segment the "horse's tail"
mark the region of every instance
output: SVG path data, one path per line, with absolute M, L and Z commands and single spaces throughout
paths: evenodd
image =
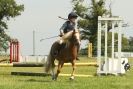
M 55 62 L 54 64 L 55 59 L 54 52 L 55 51 L 58 49 L 59 44 L 60 43 L 57 42 L 53 43 L 53 44 L 50 51 L 49 55 L 48 55 L 45 68 L 45 72 L 47 73 L 52 69 L 55 67 Z
M 50 52 L 49 55 L 48 55 L 45 67 L 45 72 L 48 73 L 51 69 L 55 67 L 54 60 L 54 59 L 51 54 Z

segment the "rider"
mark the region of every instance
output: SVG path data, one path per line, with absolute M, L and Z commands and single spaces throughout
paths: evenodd
M 70 14 L 69 12 L 68 19 L 65 23 L 64 23 L 60 29 L 60 35 L 61 39 L 60 40 L 60 44 L 61 44 L 65 41 L 71 36 L 68 35 L 71 35 L 74 30 L 77 31 L 78 31 L 77 26 L 77 22 L 76 21 L 78 17 L 78 16 L 75 12 L 71 12 Z
M 76 31 L 78 31 L 77 26 L 77 20 L 78 16 L 75 12 L 71 12 L 70 14 L 69 12 L 68 19 L 65 23 L 64 23 L 60 29 L 60 34 L 61 40 L 60 38 L 59 43 L 62 47 L 63 43 L 65 43 L 66 40 L 70 38 L 70 37 L 73 33 L 74 29 Z M 80 46 L 78 46 L 78 48 L 77 53 L 79 50 Z M 80 43 L 79 42 L 79 44 L 80 44 Z M 59 50 L 60 52 L 60 49 Z M 77 59 L 78 59 L 78 58 L 77 57 Z

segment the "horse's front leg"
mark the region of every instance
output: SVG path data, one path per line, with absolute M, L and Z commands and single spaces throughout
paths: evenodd
M 63 67 L 64 63 L 65 62 L 59 62 L 58 65 L 57 72 L 55 78 L 56 81 L 57 79 L 57 78 L 60 72 L 61 72 L 61 68 Z
M 72 68 L 73 68 L 72 73 L 70 79 L 71 80 L 75 79 L 74 78 L 75 71 L 76 65 L 75 64 L 75 60 L 73 60 L 72 63 Z
M 52 74 L 52 80 L 55 80 L 55 64 L 53 60 L 52 65 L 52 67 L 51 72 L 52 70 L 51 76 Z
M 52 78 L 52 80 L 55 80 L 55 70 L 54 69 L 56 68 L 52 68 L 52 74 L 51 72 Z

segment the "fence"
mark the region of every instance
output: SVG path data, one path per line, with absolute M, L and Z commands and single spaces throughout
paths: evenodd
M 41 62 L 45 63 L 47 59 L 47 56 L 21 56 L 20 58 L 20 62 L 23 63 L 43 63 Z

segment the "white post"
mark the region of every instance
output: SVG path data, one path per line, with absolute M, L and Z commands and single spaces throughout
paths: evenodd
M 98 20 L 98 32 L 97 41 L 98 39 L 97 43 L 98 41 L 97 45 L 98 43 L 97 48 L 97 62 L 99 67 L 98 68 L 98 72 L 102 71 L 101 70 L 101 20 Z M 102 17 L 100 16 L 97 18 L 100 19 Z
M 36 46 L 35 43 L 36 45 L 35 38 L 36 38 L 35 35 L 36 37 L 35 31 L 34 29 L 33 34 L 33 56 L 37 55 L 36 54 Z
M 119 21 L 118 26 L 118 73 L 121 73 L 121 49 L 122 45 L 121 47 L 122 42 L 122 38 L 121 29 L 121 21 Z
M 108 70 L 107 57 L 107 44 L 108 40 L 107 36 L 108 32 L 108 28 L 107 24 L 108 26 L 107 21 L 105 21 L 105 65 L 106 63 L 105 67 L 106 65 L 105 72 L 107 75 Z
M 112 65 L 111 63 L 112 67 L 111 71 L 113 72 L 114 70 L 114 42 L 115 44 L 114 38 L 115 40 L 114 33 L 115 35 L 114 30 L 114 26 L 115 24 L 113 20 L 112 23 Z

